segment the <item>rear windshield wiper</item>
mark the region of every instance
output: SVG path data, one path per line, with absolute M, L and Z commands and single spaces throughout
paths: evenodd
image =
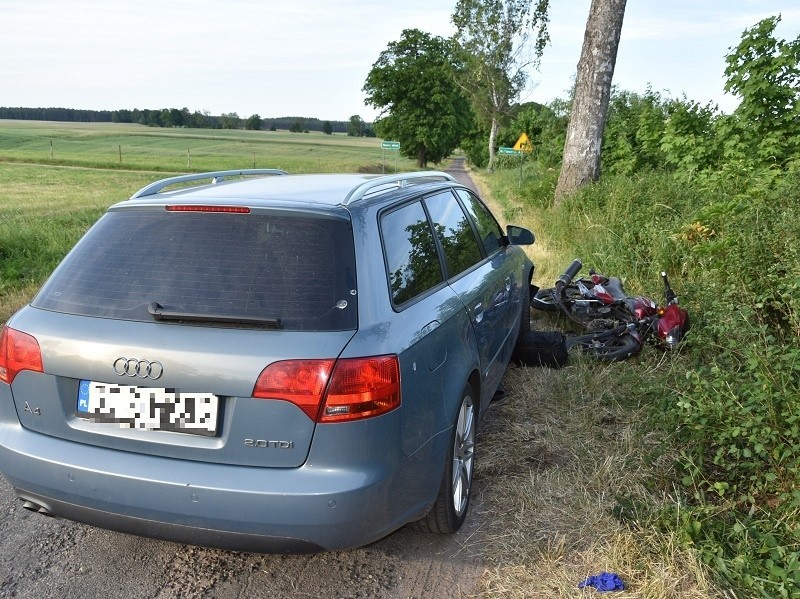
M 267 317 L 253 317 L 218 314 L 204 314 L 194 313 L 163 306 L 157 302 L 152 302 L 148 307 L 148 311 L 156 321 L 196 322 L 219 323 L 236 324 L 261 327 L 273 329 L 282 329 L 281 318 Z

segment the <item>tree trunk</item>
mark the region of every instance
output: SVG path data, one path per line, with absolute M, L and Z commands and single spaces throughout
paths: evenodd
M 493 116 L 492 118 L 489 139 L 488 145 L 489 155 L 489 159 L 487 169 L 490 173 L 493 171 L 496 156 L 495 147 L 499 125 L 497 117 Z
M 573 193 L 584 184 L 598 179 L 600 175 L 600 159 L 603 134 L 624 14 L 626 0 L 592 0 L 584 38 L 581 56 L 578 63 L 575 90 L 564 149 L 561 171 L 555 193 L 556 202 Z
M 417 152 L 417 164 L 418 168 L 427 168 L 427 147 L 423 144 L 419 144 Z

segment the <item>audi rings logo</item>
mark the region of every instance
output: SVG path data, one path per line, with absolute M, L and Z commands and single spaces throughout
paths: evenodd
M 114 362 L 113 367 L 115 373 L 120 376 L 136 377 L 155 380 L 161 377 L 163 373 L 163 365 L 157 361 L 140 360 L 132 358 L 120 357 Z

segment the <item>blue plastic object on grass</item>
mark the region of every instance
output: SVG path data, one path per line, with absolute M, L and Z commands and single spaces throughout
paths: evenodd
M 597 575 L 590 576 L 583 582 L 578 585 L 578 588 L 583 588 L 589 586 L 594 588 L 601 592 L 624 590 L 624 584 L 617 574 L 605 572 L 603 572 Z

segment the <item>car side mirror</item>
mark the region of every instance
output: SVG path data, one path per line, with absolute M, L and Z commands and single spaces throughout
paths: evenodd
M 522 227 L 511 225 L 507 225 L 506 229 L 509 242 L 514 245 L 532 245 L 535 241 L 535 235 L 529 230 Z

